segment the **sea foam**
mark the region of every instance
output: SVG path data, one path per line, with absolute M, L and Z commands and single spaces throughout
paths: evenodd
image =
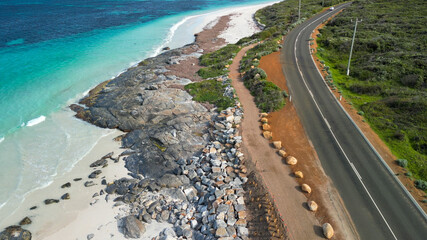
M 27 122 L 26 126 L 30 127 L 33 126 L 34 126 L 41 123 L 42 122 L 46 120 L 46 117 L 42 115 L 38 117 Z

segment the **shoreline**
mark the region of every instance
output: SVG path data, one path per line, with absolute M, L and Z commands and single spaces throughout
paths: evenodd
M 70 178 L 68 181 L 71 182 L 72 186 L 69 192 L 71 196 L 70 202 L 60 201 L 60 203 L 47 206 L 43 206 L 39 207 L 35 210 L 29 212 L 25 209 L 32 204 L 27 205 L 21 204 L 18 211 L 28 212 L 27 216 L 34 217 L 34 222 L 30 225 L 24 225 L 23 227 L 28 229 L 33 232 L 34 239 L 58 239 L 58 234 L 53 232 L 66 233 L 66 236 L 71 236 L 72 234 L 76 234 L 71 226 L 76 225 L 84 225 L 88 216 L 97 215 L 107 209 L 113 211 L 108 211 L 107 215 L 110 220 L 119 214 L 121 212 L 111 208 L 112 204 L 99 200 L 94 206 L 86 205 L 86 208 L 82 205 L 76 206 L 77 208 L 73 210 L 69 209 L 66 205 L 70 205 L 74 198 L 75 202 L 78 195 L 72 192 L 74 185 L 70 177 L 74 175 L 79 169 L 79 177 L 83 178 L 81 185 L 86 179 L 92 170 L 92 169 L 85 165 L 89 164 L 109 152 L 114 148 L 115 155 L 121 151 L 119 146 L 110 139 L 111 135 L 117 136 L 123 134 L 116 130 L 101 139 L 90 152 L 83 159 L 79 161 L 72 167 L 71 171 L 62 176 L 56 177 L 53 183 L 42 189 L 36 190 L 37 194 L 42 194 L 39 192 L 55 192 L 57 187 L 64 183 L 66 177 Z M 122 160 L 121 160 L 119 165 L 112 167 L 112 163 L 107 169 L 113 169 L 119 173 L 113 173 L 117 180 L 117 176 L 123 177 L 127 176 L 127 171 Z M 109 222 L 102 225 L 111 225 L 110 227 L 106 227 L 103 231 L 98 230 L 96 236 L 102 236 L 107 237 L 107 235 L 101 235 L 107 231 L 115 235 L 119 234 L 117 227 L 117 224 L 112 224 Z M 65 219 L 61 218 L 61 221 L 55 221 L 55 224 L 47 228 L 50 220 L 46 218 L 50 210 L 50 213 L 55 212 L 61 212 L 61 214 Z M 94 194 L 97 187 L 92 187 L 86 188 L 82 186 L 82 189 L 87 190 L 85 197 L 92 201 L 92 194 Z M 259 4 L 252 6 L 238 7 L 227 11 L 237 11 L 236 9 L 244 8 L 246 11 L 250 10 L 254 11 L 255 6 L 261 9 L 260 5 L 265 6 L 269 4 Z M 25 214 L 20 217 L 16 216 L 9 218 L 16 222 L 21 220 Z M 233 26 L 227 26 L 224 32 L 233 30 Z M 117 74 L 117 77 L 129 70 L 132 66 Z M 44 197 L 40 196 L 36 198 L 41 202 Z M 222 16 L 215 15 L 210 17 L 218 18 Z M 45 218 L 40 215 L 44 211 Z M 37 230 L 38 226 L 44 229 L 42 230 Z M 252 33 L 248 31 L 247 35 L 250 36 Z M 106 143 L 109 147 L 102 147 Z M 32 193 L 28 195 L 30 197 L 36 193 Z M 104 185 L 98 184 L 101 188 Z M 82 235 L 79 237 L 84 237 L 87 235 Z M 213 12 L 218 14 L 219 11 Z M 58 198 L 61 196 L 56 196 L 54 197 Z M 209 13 L 204 14 L 209 16 Z M 90 195 L 88 192 L 90 188 Z M 115 232 L 112 228 L 115 228 Z M 14 215 L 19 215 L 15 213 Z

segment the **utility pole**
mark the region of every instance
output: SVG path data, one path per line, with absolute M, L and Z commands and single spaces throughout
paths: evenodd
M 350 65 L 352 53 L 353 48 L 354 44 L 355 37 L 356 33 L 357 27 L 358 22 L 362 22 L 362 20 L 359 21 L 358 18 L 356 18 L 354 30 L 351 46 L 349 57 L 347 71 L 347 76 L 349 76 L 350 69 Z
M 299 0 L 298 13 L 298 22 L 300 20 L 300 16 L 301 4 L 301 0 Z

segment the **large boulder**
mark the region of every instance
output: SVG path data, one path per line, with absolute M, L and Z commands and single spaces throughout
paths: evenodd
M 144 223 L 143 223 L 134 216 L 132 215 L 125 217 L 122 220 L 123 234 L 124 232 L 125 237 L 132 238 L 140 238 L 145 232 L 146 231 Z
M 295 165 L 297 164 L 297 160 L 296 158 L 292 156 L 288 156 L 286 159 L 286 163 L 289 165 Z
M 324 223 L 322 227 L 324 236 L 328 239 L 329 239 L 333 237 L 334 233 L 333 227 L 328 223 Z
M 268 119 L 266 118 L 261 118 L 260 122 L 261 121 L 263 123 L 268 123 Z
M 27 230 L 23 229 L 19 226 L 18 226 L 15 225 L 7 227 L 3 232 L 0 233 L 0 240 L 31 240 L 32 238 L 32 233 Z
M 276 149 L 281 149 L 282 148 L 282 144 L 281 141 L 273 141 L 273 145 L 275 148 Z
M 309 210 L 314 212 L 317 211 L 318 207 L 317 203 L 313 201 L 308 201 L 307 203 Z
M 269 124 L 265 123 L 262 125 L 262 130 L 267 131 L 271 130 L 271 126 Z
M 263 134 L 264 138 L 268 139 L 268 140 L 272 138 L 272 132 L 268 131 L 264 131 Z
M 286 151 L 282 150 L 279 150 L 278 153 L 281 157 L 286 157 Z
M 298 178 L 303 178 L 304 176 L 302 172 L 301 171 L 298 171 L 294 172 L 295 177 Z
M 306 184 L 302 184 L 301 187 L 302 191 L 309 193 L 311 193 L 312 190 L 310 186 Z

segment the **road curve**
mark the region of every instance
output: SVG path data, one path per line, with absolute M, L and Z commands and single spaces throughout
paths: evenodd
M 308 20 L 296 28 L 286 36 L 281 55 L 282 68 L 284 72 L 292 99 L 303 125 L 317 152 L 326 174 L 331 178 L 338 190 L 353 220 L 361 239 L 386 240 L 397 239 L 401 240 L 414 239 L 427 239 L 427 222 L 425 216 L 417 208 L 396 180 L 386 168 L 379 157 L 333 97 L 318 71 L 310 55 L 309 44 L 310 35 L 315 28 L 334 13 L 349 5 L 349 3 L 336 7 L 334 11 L 326 11 Z

